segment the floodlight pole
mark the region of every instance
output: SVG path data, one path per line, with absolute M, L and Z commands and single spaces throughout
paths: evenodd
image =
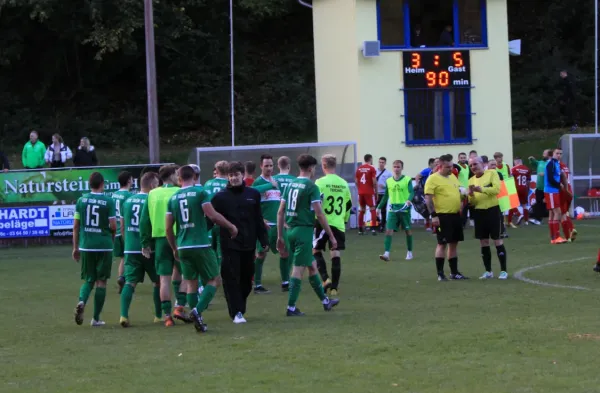
M 234 84 L 234 55 L 233 14 L 233 0 L 230 0 L 229 8 L 230 28 L 230 101 L 231 123 L 231 147 L 235 146 L 235 107 Z
M 596 135 L 599 132 L 598 127 L 598 98 L 599 100 L 598 91 L 598 65 L 599 67 L 598 60 L 598 28 L 599 28 L 598 21 L 598 0 L 594 0 L 595 6 L 595 13 L 594 11 L 595 19 L 595 85 L 595 131 Z
M 153 5 L 152 0 L 144 0 L 145 41 L 146 55 L 147 102 L 148 112 L 148 129 L 149 151 L 149 157 L 150 163 L 155 164 L 160 162 L 160 151 L 157 99 L 156 67 L 155 56 L 154 21 L 153 20 Z

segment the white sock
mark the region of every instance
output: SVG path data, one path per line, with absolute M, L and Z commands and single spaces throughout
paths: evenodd
M 287 308 L 288 310 L 293 312 L 294 310 L 295 312 L 296 307 L 294 306 L 288 306 Z
M 383 255 L 386 257 L 389 257 L 390 253 L 387 251 L 385 251 Z
M 289 281 L 284 281 L 283 280 L 282 285 L 289 285 Z
M 327 296 L 324 300 L 323 298 L 322 304 L 325 305 L 329 303 L 330 301 L 328 297 Z

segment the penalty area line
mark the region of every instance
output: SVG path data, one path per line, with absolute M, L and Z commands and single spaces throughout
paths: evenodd
M 525 273 L 533 270 L 555 265 L 559 264 L 566 263 L 576 262 L 584 260 L 589 260 L 589 257 L 582 257 L 580 258 L 572 259 L 568 260 L 554 261 L 547 263 L 532 266 L 524 268 L 516 272 L 513 276 L 516 279 L 528 283 L 541 286 L 558 288 L 579 290 L 588 291 L 593 289 L 585 287 L 579 286 L 573 286 L 550 283 L 542 281 L 530 279 L 524 276 Z

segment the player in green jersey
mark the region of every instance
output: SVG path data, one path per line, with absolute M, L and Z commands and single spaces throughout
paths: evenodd
M 289 157 L 283 156 L 278 159 L 279 174 L 273 176 L 278 185 L 282 195 L 285 195 L 287 188 L 292 181 L 296 179 L 296 177 L 289 174 L 291 165 L 291 161 Z M 280 273 L 282 282 L 281 287 L 284 292 L 289 291 L 289 282 L 291 267 L 290 258 L 284 258 L 280 257 Z M 284 228 L 284 238 L 287 239 L 287 233 Z M 276 247 L 271 247 L 272 252 L 276 250 Z
M 322 209 L 319 189 L 311 180 L 314 174 L 317 163 L 316 159 L 309 155 L 305 154 L 298 157 L 298 164 L 300 168 L 300 176 L 288 186 L 286 195 L 282 197 L 277 217 L 277 228 L 278 234 L 277 247 L 282 256 L 288 256 L 288 248 L 284 236 L 284 224 L 289 227 L 288 234 L 289 250 L 294 268 L 291 276 L 286 316 L 300 316 L 305 315 L 295 306 L 300 293 L 303 274 L 308 268 L 310 284 L 322 303 L 325 311 L 329 311 L 339 303 L 339 299 L 329 299 L 325 294 L 316 264 L 312 255 L 312 241 L 315 216 L 330 239 L 330 249 L 335 250 L 337 246 L 337 242 L 328 224 Z
M 153 172 L 146 172 L 141 179 L 141 188 L 140 193 L 130 196 L 121 206 L 121 212 L 120 225 L 122 237 L 124 244 L 125 266 L 124 274 L 126 283 L 120 297 L 120 307 L 121 311 L 120 320 L 121 327 L 130 327 L 129 316 L 129 310 L 136 285 L 143 282 L 146 273 L 153 284 L 153 296 L 155 311 L 154 323 L 162 321 L 162 314 L 160 294 L 160 283 L 156 270 L 153 257 L 147 258 L 142 255 L 140 237 L 140 218 L 143 207 L 147 201 L 149 192 L 158 186 L 159 182 L 159 178 L 157 174 Z
M 390 254 L 393 232 L 399 229 L 405 230 L 406 236 L 407 250 L 406 260 L 411 260 L 413 257 L 413 238 L 411 228 L 411 208 L 414 192 L 412 178 L 402 175 L 403 163 L 400 159 L 393 162 L 393 176 L 387 179 L 385 194 L 377 207 L 377 214 L 381 217 L 381 211 L 389 202 L 390 206 L 387 213 L 386 234 L 384 244 L 385 249 L 384 254 L 380 255 L 380 259 L 386 262 L 390 260 Z
M 185 287 L 181 285 L 181 276 L 179 264 L 175 259 L 166 238 L 165 223 L 165 216 L 170 198 L 178 191 L 177 180 L 177 173 L 178 167 L 174 165 L 167 165 L 160 168 L 159 175 L 163 185 L 149 192 L 147 203 L 143 206 L 140 228 L 140 235 L 143 255 L 147 258 L 151 258 L 151 244 L 155 246 L 155 264 L 157 273 L 160 277 L 160 293 L 162 309 L 165 316 L 165 326 L 169 327 L 174 325 L 173 317 L 186 322 L 191 322 L 185 313 L 186 293 Z M 171 281 L 178 301 L 171 317 L 172 306 L 171 297 Z
M 269 249 L 276 253 L 277 230 L 276 226 L 277 214 L 281 199 L 281 194 L 278 183 L 272 176 L 273 170 L 273 157 L 267 154 L 263 154 L 260 161 L 261 175 L 253 182 L 252 187 L 256 189 L 261 195 L 261 209 L 265 222 L 269 227 L 268 240 L 269 238 Z M 263 267 L 267 252 L 257 243 L 257 254 L 255 260 L 255 264 L 254 281 L 255 285 L 254 290 L 254 294 L 266 294 L 271 292 L 262 285 L 262 275 Z M 285 282 L 289 280 L 289 265 L 288 258 L 280 257 L 280 265 L 282 283 L 282 289 L 285 291 L 289 285 L 284 285 Z M 287 277 L 283 274 L 287 266 Z M 284 269 L 281 269 L 283 265 Z
M 73 229 L 73 248 L 72 255 L 74 260 L 78 262 L 81 260 L 81 278 L 85 281 L 80 289 L 79 300 L 74 312 L 75 316 L 75 322 L 79 325 L 83 324 L 84 310 L 94 285 L 96 286 L 94 301 L 94 314 L 90 326 L 102 326 L 106 324 L 100 319 L 100 314 L 104 305 L 106 296 L 106 285 L 111 273 L 113 244 L 116 227 L 116 214 L 114 201 L 109 197 L 104 195 L 104 178 L 99 172 L 93 172 L 89 179 L 90 193 L 84 195 L 77 201 Z
M 345 235 L 346 223 L 349 219 L 352 203 L 350 189 L 347 182 L 336 174 L 336 167 L 337 161 L 335 155 L 327 154 L 321 158 L 321 163 L 325 176 L 319 179 L 315 183 L 319 188 L 325 216 L 337 243 L 337 247 L 335 250 L 331 249 L 330 239 L 326 232 L 319 223 L 315 224 L 313 243 L 313 255 L 316 261 L 319 272 L 324 283 L 324 288 L 325 292 L 332 296 L 337 296 L 339 283 L 341 274 L 341 251 L 345 249 Z M 328 243 L 330 244 L 331 268 L 331 280 L 329 277 L 325 260 L 323 254 Z
M 205 183 L 204 188 L 210 199 L 214 195 L 227 187 L 228 179 L 227 180 L 228 165 L 228 161 L 218 161 L 215 165 L 216 176 Z M 221 255 L 219 235 L 219 227 L 215 224 L 209 234 L 210 234 L 212 247 L 216 254 L 219 266 L 221 262 Z
M 133 178 L 130 172 L 124 171 L 119 174 L 118 179 L 120 185 L 120 189 L 112 194 L 112 198 L 114 199 L 115 203 L 117 218 L 117 230 L 114 243 L 113 253 L 113 257 L 119 258 L 119 263 L 117 284 L 119 288 L 118 293 L 121 294 L 125 282 L 124 271 L 124 243 L 121 234 L 121 207 L 124 202 L 132 193 L 130 192 Z
M 187 301 L 193 308 L 190 315 L 198 332 L 205 332 L 207 328 L 202 319 L 202 314 L 216 293 L 217 287 L 221 284 L 220 269 L 209 240 L 206 222 L 207 217 L 214 222 L 223 227 L 228 229 L 232 237 L 237 236 L 237 228 L 221 215 L 215 211 L 206 192 L 200 187 L 194 186 L 194 170 L 189 166 L 183 166 L 179 171 L 179 178 L 182 188 L 170 198 L 165 220 L 166 235 L 174 256 L 181 261 L 182 273 L 187 285 Z M 199 297 L 197 291 L 199 279 L 206 284 L 202 293 Z M 177 238 L 175 238 L 174 225 L 177 231 Z

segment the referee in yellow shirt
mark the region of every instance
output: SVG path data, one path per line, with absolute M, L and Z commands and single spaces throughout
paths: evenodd
M 431 213 L 433 226 L 437 228 L 437 239 L 438 243 L 435 253 L 435 258 L 438 277 L 438 281 L 447 281 L 444 271 L 444 263 L 447 256 L 451 274 L 449 279 L 456 280 L 469 279 L 461 274 L 458 269 L 457 245 L 464 240 L 463 228 L 461 216 L 461 188 L 458 179 L 452 174 L 453 164 L 451 155 L 444 155 L 439 158 L 439 170 L 428 177 L 424 192 L 428 209 Z
M 499 279 L 504 280 L 508 278 L 506 270 L 507 257 L 505 248 L 501 237 L 502 217 L 497 196 L 500 191 L 500 179 L 497 171 L 493 169 L 489 170 L 484 170 L 483 163 L 481 157 L 476 157 L 469 160 L 469 165 L 471 170 L 475 175 L 469 179 L 469 203 L 473 208 L 473 212 L 475 227 L 475 238 L 480 240 L 481 251 L 485 272 L 479 279 L 490 279 L 494 277 L 491 265 L 490 237 L 494 242 L 501 268 Z

